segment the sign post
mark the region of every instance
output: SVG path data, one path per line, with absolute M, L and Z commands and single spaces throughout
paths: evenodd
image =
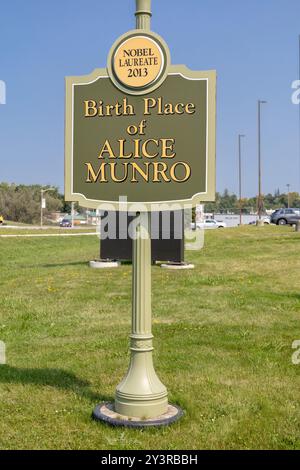
M 93 417 L 111 424 L 137 427 L 168 424 L 177 420 L 183 414 L 179 407 L 168 404 L 168 391 L 156 375 L 153 364 L 153 339 L 151 325 L 151 243 L 150 224 L 152 211 L 183 210 L 194 206 L 200 202 L 215 200 L 215 100 L 216 76 L 214 71 L 192 71 L 183 66 L 172 66 L 168 46 L 160 36 L 150 31 L 151 9 L 151 0 L 136 0 L 136 29 L 124 34 L 114 43 L 108 56 L 107 69 L 97 69 L 89 75 L 78 77 L 68 77 L 66 84 L 66 119 L 65 198 L 69 201 L 76 201 L 83 206 L 103 210 L 133 211 L 137 214 L 133 232 L 132 319 L 130 341 L 131 358 L 128 372 L 117 388 L 114 403 L 103 403 L 94 408 Z
M 133 267 L 132 290 L 133 303 L 132 306 L 132 329 L 130 338 L 131 362 L 127 374 L 116 390 L 115 411 L 121 415 L 130 416 L 151 418 L 163 415 L 168 412 L 168 406 L 167 389 L 160 381 L 157 376 L 153 366 L 152 355 L 153 350 L 151 324 L 151 248 L 150 225 L 150 213 L 144 212 L 139 215 L 139 219 L 136 228 L 136 236 L 133 242 Z

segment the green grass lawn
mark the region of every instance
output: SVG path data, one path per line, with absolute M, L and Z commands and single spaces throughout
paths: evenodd
M 1 266 L 0 277 L 0 339 L 7 344 L 7 365 L 0 365 L 0 448 L 9 449 L 300 449 L 300 365 L 292 365 L 292 342 L 300 338 L 300 235 L 286 227 L 242 227 L 206 232 L 204 250 L 187 252 L 186 259 L 196 264 L 195 271 L 169 271 L 153 266 L 153 332 L 155 336 L 154 362 L 158 375 L 168 388 L 171 402 L 179 404 L 185 411 L 185 417 L 175 425 L 160 429 L 136 430 L 109 427 L 91 420 L 92 409 L 100 401 L 113 399 L 115 387 L 127 370 L 131 303 L 131 265 L 109 270 L 91 270 L 86 262 L 98 256 L 99 240 L 95 237 L 0 239 Z
M 51 228 L 45 227 L 41 229 L 39 228 L 21 228 L 23 229 L 13 228 L 8 226 L 4 227 L 0 225 L 0 235 L 35 235 L 33 236 L 40 235 L 52 235 L 59 234 L 82 233 L 89 233 L 96 232 L 96 226 L 85 226 L 78 228 L 71 228 L 49 227 Z

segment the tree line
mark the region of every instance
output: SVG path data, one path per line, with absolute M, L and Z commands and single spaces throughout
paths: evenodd
M 0 183 L 0 213 L 5 219 L 17 222 L 33 224 L 38 223 L 40 219 L 41 201 L 41 191 L 44 187 L 37 185 L 20 185 L 5 183 Z M 205 211 L 216 213 L 239 213 L 241 207 L 244 214 L 255 213 L 257 209 L 257 197 L 245 198 L 240 202 L 237 196 L 226 189 L 222 194 L 217 191 L 215 203 L 205 203 Z M 277 190 L 272 194 L 268 194 L 264 195 L 263 202 L 265 210 L 273 210 L 283 207 L 294 207 L 300 208 L 300 195 L 296 192 L 292 192 L 288 195 Z M 46 207 L 43 211 L 44 217 L 48 218 L 52 212 L 59 211 L 65 213 L 70 213 L 71 209 L 70 203 L 65 202 L 63 194 L 59 193 L 59 188 L 56 188 L 44 194 L 46 201 Z M 76 204 L 76 211 L 81 212 L 84 211 Z
M 38 223 L 40 219 L 41 205 L 41 191 L 44 187 L 37 185 L 20 185 L 4 183 L 0 183 L 0 215 L 4 217 L 5 220 L 30 224 Z M 70 211 L 70 205 L 65 203 L 63 195 L 59 193 L 59 188 L 54 188 L 54 189 L 44 194 L 46 201 L 46 207 L 43 211 L 44 217 L 47 218 L 52 212 L 59 211 L 66 212 Z
M 256 213 L 257 209 L 257 196 L 249 198 L 244 198 L 240 201 L 236 194 L 232 193 L 231 194 L 226 188 L 222 194 L 218 192 L 216 194 L 216 199 L 214 203 L 205 203 L 205 212 L 222 213 L 239 213 L 241 207 L 244 214 Z M 300 196 L 298 192 L 285 193 L 281 193 L 277 189 L 273 194 L 269 193 L 263 196 L 263 206 L 264 210 L 274 210 L 280 208 L 288 208 L 286 207 L 300 208 Z

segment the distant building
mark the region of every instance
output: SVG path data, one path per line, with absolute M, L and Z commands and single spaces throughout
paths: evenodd
M 77 214 L 73 216 L 74 225 L 85 225 L 87 224 L 87 220 L 86 216 L 79 214 Z M 68 214 L 63 217 L 64 220 L 72 221 L 72 216 Z
M 60 223 L 67 215 L 67 213 L 64 213 L 57 211 L 49 214 L 48 219 L 55 223 Z
M 86 213 L 87 223 L 92 225 L 96 225 L 100 224 L 101 218 L 100 214 L 98 210 L 87 210 Z
M 204 221 L 205 217 L 204 210 L 204 205 L 202 204 L 200 204 L 196 206 L 195 211 L 196 218 L 196 222 L 200 222 L 200 223 Z

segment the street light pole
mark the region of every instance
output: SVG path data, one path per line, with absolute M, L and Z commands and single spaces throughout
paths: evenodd
M 246 136 L 242 134 L 239 134 L 238 137 L 238 143 L 239 161 L 239 196 L 240 214 L 240 225 L 242 225 L 242 171 L 241 152 L 241 139 Z
M 288 199 L 288 208 L 290 208 L 290 184 L 285 185 L 287 186 L 287 187 L 288 193 L 287 191 Z
M 261 162 L 261 106 L 262 104 L 266 104 L 267 102 L 262 100 L 258 100 L 258 225 L 263 225 L 262 216 L 263 203 L 262 198 L 262 193 Z
M 41 194 L 40 209 L 40 226 L 42 229 L 43 223 L 43 195 L 44 193 L 42 189 L 41 190 Z
M 299 110 L 298 111 L 298 116 L 299 120 L 298 124 L 299 142 L 299 165 L 300 163 L 300 102 L 298 105 Z M 298 38 L 299 41 L 298 46 L 299 44 L 299 48 L 298 65 L 299 66 L 298 73 L 298 78 L 300 83 L 300 34 Z
M 71 205 L 71 227 L 73 230 L 74 226 L 74 202 L 72 202 Z
M 41 189 L 41 203 L 40 220 L 40 226 L 42 229 L 43 223 L 43 208 L 44 194 L 45 192 L 55 190 L 55 188 L 53 188 L 49 187 L 51 188 Z

